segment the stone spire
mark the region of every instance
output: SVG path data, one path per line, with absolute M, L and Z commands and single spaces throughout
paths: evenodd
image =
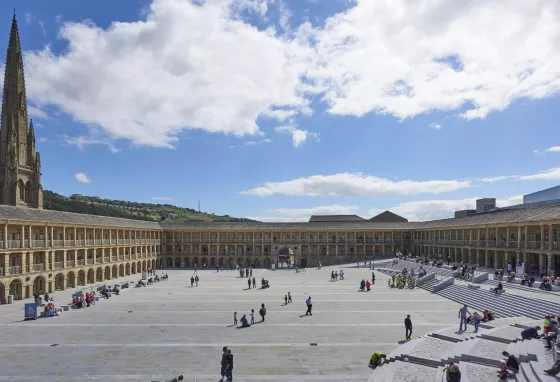
M 6 59 L 1 116 L 0 141 L 0 203 L 5 204 L 29 207 L 42 208 L 43 200 L 41 181 L 40 164 L 34 163 L 40 158 L 35 151 L 35 135 L 32 121 L 28 126 L 28 115 L 23 60 L 20 39 L 16 17 L 14 10 Z

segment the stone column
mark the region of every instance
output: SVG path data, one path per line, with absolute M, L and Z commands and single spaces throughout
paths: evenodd
M 551 254 L 547 254 L 547 258 L 548 262 L 547 267 L 547 273 L 549 276 L 552 275 L 553 267 L 552 269 L 553 255 Z
M 32 227 L 33 226 L 29 225 L 28 230 L 28 247 L 31 248 L 33 247 L 32 242 Z
M 22 248 L 26 247 L 24 246 L 25 232 L 25 226 L 23 225 L 21 225 L 20 230 L 20 247 Z
M 518 226 L 517 239 L 517 248 L 521 248 L 521 226 Z
M 26 252 L 22 252 L 21 255 L 21 262 L 22 274 L 28 273 L 27 272 L 27 254 Z
M 491 266 L 489 257 L 489 253 L 488 250 L 484 250 L 484 257 L 485 261 L 484 265 L 485 267 L 489 267 Z
M 546 269 L 546 255 L 541 253 L 540 255 L 539 253 L 539 273 Z
M 50 242 L 50 247 L 53 247 L 53 240 L 55 239 L 54 236 L 54 228 L 52 225 L 50 228 L 51 237 Z
M 523 248 L 528 248 L 529 235 L 528 234 L 528 227 L 526 224 L 524 227 L 524 244 Z
M 510 236 L 509 226 L 507 226 L 506 229 L 506 247 L 509 248 Z
M 66 247 L 66 234 L 65 229 L 66 227 L 64 226 L 62 227 L 63 231 L 63 244 L 62 242 L 63 247 Z
M 496 270 L 499 266 L 498 259 L 498 252 L 496 251 L 494 251 L 494 267 Z
M 8 225 L 7 222 L 4 226 L 4 249 L 8 249 L 9 248 L 8 243 Z
M 490 234 L 490 230 L 488 226 L 486 229 L 485 246 L 485 247 L 489 247 Z
M 549 245 L 548 250 L 553 250 L 553 226 L 551 223 L 549 226 Z
M 541 224 L 540 228 L 541 228 L 540 248 L 542 250 L 546 249 L 545 246 L 545 240 L 544 225 Z

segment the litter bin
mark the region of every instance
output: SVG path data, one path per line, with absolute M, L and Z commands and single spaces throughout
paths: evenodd
M 14 296 L 12 295 L 8 295 L 8 304 L 13 304 L 14 300 Z

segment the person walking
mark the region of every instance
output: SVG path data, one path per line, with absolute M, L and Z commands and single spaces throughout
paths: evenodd
M 467 329 L 467 315 L 470 315 L 470 313 L 467 308 L 467 305 L 463 305 L 463 306 L 459 311 L 458 317 L 460 318 L 460 330 L 458 331 L 463 331 L 462 328 L 464 322 L 465 332 Z
M 248 282 L 248 289 L 251 289 L 251 280 L 249 277 Z
M 194 278 L 192 275 L 190 280 L 191 282 L 191 289 L 193 287 L 194 283 Z
M 254 276 L 252 279 L 253 289 L 256 289 L 256 280 Z
M 372 284 L 375 285 L 375 275 L 373 271 L 372 272 Z
M 406 340 L 411 340 L 412 330 L 412 323 L 409 315 L 408 314 L 404 321 L 405 327 Z
M 196 287 L 198 287 L 199 279 L 198 275 L 196 275 L 195 278 Z
M 291 303 L 292 301 L 292 297 L 289 291 L 287 296 L 288 298 L 288 303 Z
M 233 355 L 230 348 L 227 351 L 227 358 L 226 377 L 228 382 L 231 382 L 232 380 L 233 364 Z
M 249 277 L 252 277 L 253 268 L 251 266 L 250 270 Z
M 261 316 L 261 322 L 264 322 L 265 320 L 266 312 L 266 308 L 264 304 L 261 304 L 261 308 L 259 312 Z
M 224 378 L 225 376 L 226 378 L 227 359 L 227 350 L 228 350 L 226 346 L 223 347 L 223 352 L 221 360 L 221 378 L 219 382 L 223 382 Z
M 305 316 L 309 315 L 307 314 L 312 315 L 312 300 L 310 295 L 306 301 L 307 309 Z

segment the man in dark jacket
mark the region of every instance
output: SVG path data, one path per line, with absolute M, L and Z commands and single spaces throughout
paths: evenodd
M 523 340 L 525 340 L 535 338 L 537 339 L 541 337 L 540 336 L 537 331 L 541 329 L 540 326 L 536 326 L 538 327 L 530 327 L 526 329 L 525 329 L 521 332 L 521 336 Z
M 230 382 L 232 381 L 233 361 L 233 354 L 231 353 L 231 349 L 228 349 L 227 352 L 226 359 L 227 363 L 226 370 L 226 377 L 228 382 Z
M 221 377 L 220 382 L 223 382 L 224 377 L 226 377 L 227 359 L 227 350 L 228 350 L 226 346 L 223 347 L 223 352 L 221 362 Z
M 406 332 L 406 340 L 411 340 L 412 328 L 412 323 L 409 315 L 408 314 L 404 321 Z

